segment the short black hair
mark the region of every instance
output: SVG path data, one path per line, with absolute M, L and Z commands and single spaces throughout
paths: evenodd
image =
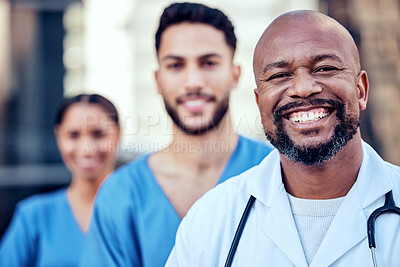
M 107 112 L 107 116 L 114 122 L 119 126 L 119 118 L 117 110 L 110 100 L 98 94 L 80 94 L 73 97 L 63 99 L 60 105 L 60 107 L 55 119 L 55 126 L 62 124 L 66 112 L 74 103 L 85 103 L 98 104 Z
M 234 27 L 229 19 L 221 10 L 209 7 L 202 4 L 185 2 L 181 3 L 174 3 L 167 7 L 161 15 L 159 25 L 155 37 L 155 43 L 156 51 L 158 54 L 162 33 L 170 26 L 184 22 L 201 23 L 210 25 L 223 32 L 225 36 L 225 39 L 229 47 L 231 47 L 234 53 L 236 49 L 237 40 L 234 31 Z

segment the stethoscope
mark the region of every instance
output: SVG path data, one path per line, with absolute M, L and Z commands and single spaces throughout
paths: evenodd
M 377 218 L 381 215 L 385 213 L 395 213 L 400 215 L 400 208 L 396 206 L 393 197 L 392 191 L 385 194 L 385 204 L 381 207 L 377 208 L 369 217 L 367 222 L 367 226 L 369 247 L 371 251 L 373 266 L 377 267 L 376 260 L 375 250 L 376 246 L 375 239 L 375 222 Z M 224 267 L 231 267 L 233 259 L 235 254 L 244 228 L 249 215 L 251 209 L 256 199 L 252 194 L 248 201 L 244 211 L 241 218 L 232 242 Z

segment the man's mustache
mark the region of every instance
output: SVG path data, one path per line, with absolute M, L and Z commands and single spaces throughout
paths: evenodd
M 176 104 L 181 104 L 185 102 L 187 100 L 193 98 L 201 98 L 208 102 L 216 101 L 216 97 L 213 95 L 201 92 L 190 92 L 180 96 L 176 99 Z

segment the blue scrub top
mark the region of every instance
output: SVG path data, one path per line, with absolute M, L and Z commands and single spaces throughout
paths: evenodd
M 84 244 L 85 234 L 76 219 L 73 213 L 67 197 L 66 189 L 62 189 L 53 192 L 30 197 L 18 203 L 11 222 L 2 239 L 0 246 L 0 266 L 8 267 L 31 266 L 78 266 Z
M 126 165 L 118 170 L 110 177 L 106 181 L 100 189 L 96 200 L 91 224 L 89 230 L 87 242 L 80 266 L 147 266 L 151 267 L 164 266 L 169 254 L 173 247 L 175 240 L 175 235 L 181 219 L 155 178 L 148 164 L 148 159 L 150 155 L 146 155 Z M 262 159 L 273 149 L 264 143 L 239 136 L 237 145 L 218 182 L 220 183 L 231 177 L 235 176 L 252 167 L 259 164 Z

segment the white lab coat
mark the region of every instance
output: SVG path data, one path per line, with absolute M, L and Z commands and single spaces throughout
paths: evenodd
M 246 204 L 250 195 L 256 196 L 256 200 L 250 213 L 234 258 L 232 266 L 293 266 L 304 267 L 308 266 L 293 218 L 288 199 L 281 177 L 280 161 L 278 151 L 274 150 L 259 165 L 211 190 L 195 203 L 182 222 L 177 233 L 175 246 L 165 266 L 200 267 L 224 266 L 232 240 Z M 393 189 L 394 201 L 400 205 L 400 168 L 383 161 L 369 145 L 363 142 L 363 160 L 357 180 L 343 201 L 315 256 L 309 266 L 314 267 L 335 266 L 366 267 L 373 266 L 367 238 L 367 219 L 374 210 L 384 204 L 384 194 Z M 385 214 L 377 220 L 376 233 L 376 251 L 378 267 L 400 266 L 400 216 L 392 214 Z

